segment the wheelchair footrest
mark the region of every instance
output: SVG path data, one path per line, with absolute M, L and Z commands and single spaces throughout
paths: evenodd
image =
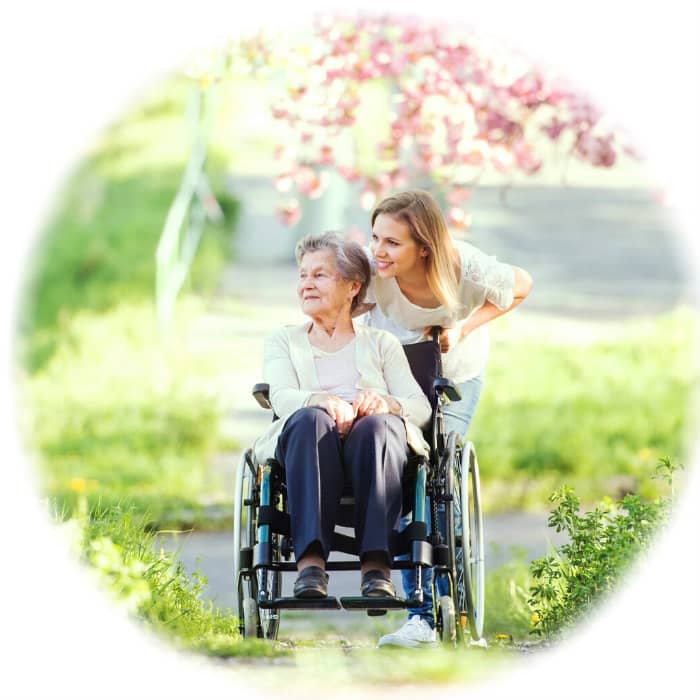
M 405 609 L 407 601 L 401 598 L 383 597 L 367 597 L 358 596 L 354 597 L 340 597 L 340 603 L 345 610 L 382 610 Z
M 261 609 L 330 609 L 341 609 L 341 606 L 337 598 L 333 596 L 329 596 L 324 598 L 307 598 L 285 597 L 278 598 L 267 601 L 263 601 L 258 604 Z

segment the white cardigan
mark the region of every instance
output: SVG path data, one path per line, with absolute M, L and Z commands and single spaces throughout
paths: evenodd
M 296 326 L 286 326 L 272 334 L 265 340 L 263 378 L 270 386 L 270 400 L 277 418 L 263 435 L 256 440 L 253 448 L 258 463 L 264 464 L 265 460 L 274 456 L 277 440 L 287 419 L 297 410 L 305 406 L 313 393 L 322 393 L 317 376 L 308 334 L 311 322 Z M 428 424 L 431 416 L 430 404 L 412 375 L 407 359 L 399 341 L 387 331 L 366 327 L 353 321 L 356 340 L 356 365 L 360 375 L 356 389 L 372 389 L 383 395 L 390 395 L 400 404 L 407 431 L 408 444 L 416 453 L 426 455 L 429 449 L 419 428 Z

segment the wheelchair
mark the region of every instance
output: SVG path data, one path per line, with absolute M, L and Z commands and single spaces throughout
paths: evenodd
M 431 340 L 404 346 L 412 373 L 432 404 L 431 421 L 424 434 L 430 448 L 428 457 L 415 455 L 409 460 L 404 479 L 403 513 L 412 511 L 413 519 L 400 535 L 391 570 L 414 568 L 416 587 L 409 598 L 374 598 L 355 596 L 302 599 L 282 596 L 282 577 L 285 572 L 296 572 L 287 503 L 283 466 L 271 458 L 263 465 L 257 465 L 251 447 L 241 457 L 236 478 L 233 533 L 234 575 L 238 606 L 239 629 L 244 638 L 277 639 L 282 610 L 332 610 L 366 611 L 368 615 L 382 615 L 391 610 L 417 607 L 423 603 L 422 578 L 426 566 L 433 569 L 433 602 L 438 636 L 445 645 L 457 647 L 483 637 L 485 581 L 483 530 L 478 462 L 474 445 L 461 439 L 457 432 L 445 433 L 443 411 L 445 404 L 462 398 L 453 383 L 442 376 L 438 329 L 434 329 Z M 351 526 L 354 501 L 347 487 L 341 499 L 327 572 L 360 570 L 359 551 L 355 538 L 337 531 L 338 527 Z M 252 393 L 262 408 L 271 409 L 268 384 L 256 384 Z M 358 556 L 356 560 L 333 560 L 333 552 Z M 430 518 L 426 514 L 426 495 L 429 504 Z M 400 554 L 409 555 L 406 560 L 395 559 Z M 440 527 L 441 517 L 444 512 L 444 527 Z

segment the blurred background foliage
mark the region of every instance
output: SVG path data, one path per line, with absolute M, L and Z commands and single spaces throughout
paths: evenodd
M 217 297 L 219 279 L 231 259 L 240 206 L 227 183 L 228 172 L 255 161 L 259 172 L 273 173 L 273 141 L 246 140 L 245 119 L 236 111 L 235 139 L 225 127 L 235 95 L 253 102 L 252 86 L 246 78 L 230 78 L 224 85 L 215 127 L 210 132 L 206 170 L 226 217 L 221 225 L 208 224 L 178 310 L 175 330 L 167 340 L 159 335 L 154 322 L 154 251 L 188 155 L 189 136 L 184 117 L 191 81 L 178 76 L 166 80 L 112 125 L 68 179 L 37 243 L 19 315 L 18 352 L 27 441 L 41 470 L 45 492 L 72 504 L 70 478 L 83 477 L 97 482 L 90 499 L 108 504 L 126 496 L 160 523 L 206 523 L 212 516 L 224 519 L 231 487 L 211 465 L 216 454 L 236 447 L 236 436 L 221 431 L 221 418 L 233 399 L 224 395 L 220 378 L 234 366 L 252 367 L 250 381 L 256 379 L 258 360 L 238 356 L 240 336 L 210 352 L 195 336 L 201 333 L 201 321 L 215 306 L 230 303 L 219 317 L 258 317 L 265 311 Z M 685 458 L 692 438 L 691 391 L 697 379 L 695 312 L 681 308 L 660 317 L 599 324 L 513 313 L 495 323 L 488 377 L 471 434 L 477 436 L 488 509 L 543 508 L 549 492 L 563 480 L 577 487 L 582 498 L 592 500 L 607 492 L 636 490 L 640 477 L 662 457 Z M 206 332 L 222 337 L 234 331 L 223 323 Z
M 79 163 L 56 198 L 57 205 L 37 239 L 31 268 L 28 272 L 23 306 L 19 319 L 22 363 L 31 372 L 41 367 L 52 354 L 61 331 L 77 311 L 106 312 L 120 304 L 153 299 L 156 248 L 168 210 L 176 193 L 189 153 L 192 137 L 184 117 L 192 83 L 183 77 L 172 77 L 108 128 L 86 158 Z M 228 158 L 220 143 L 212 139 L 209 148 L 207 170 L 217 198 L 225 215 L 221 225 L 207 224 L 189 279 L 189 292 L 208 295 L 216 288 L 218 278 L 231 253 L 231 243 L 240 203 L 227 192 L 224 182 Z

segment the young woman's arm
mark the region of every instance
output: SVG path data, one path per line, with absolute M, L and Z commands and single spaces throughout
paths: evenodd
M 457 324 L 452 328 L 443 328 L 440 337 L 441 352 L 446 352 L 460 340 L 468 335 L 471 331 L 492 320 L 509 312 L 523 301 L 528 295 L 532 287 L 533 281 L 528 272 L 516 266 L 512 266 L 514 273 L 513 302 L 508 308 L 502 309 L 488 300 L 478 309 L 467 318 Z

